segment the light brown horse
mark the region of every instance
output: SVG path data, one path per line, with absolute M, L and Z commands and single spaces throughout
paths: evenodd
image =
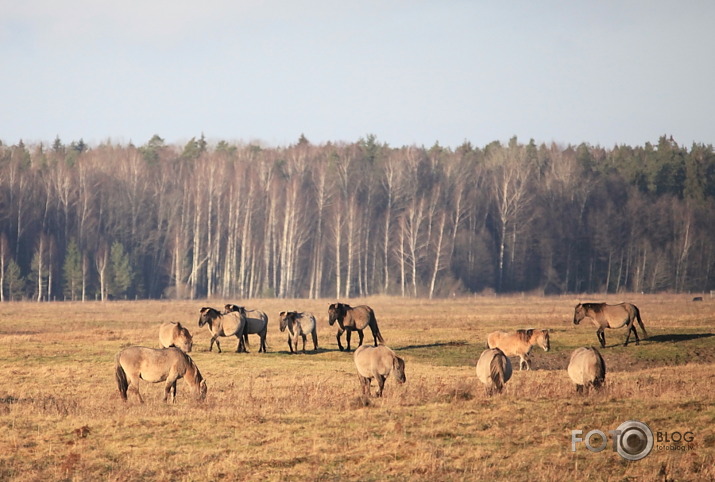
M 236 352 L 246 351 L 242 339 L 244 335 L 246 324 L 246 317 L 242 314 L 238 312 L 232 312 L 224 314 L 213 308 L 207 307 L 203 307 L 200 311 L 200 315 L 198 323 L 199 327 L 206 325 L 212 335 L 209 351 L 212 351 L 213 344 L 215 343 L 220 354 L 222 352 L 218 338 L 220 336 L 226 337 L 233 336 L 237 336 L 238 342 Z
M 267 314 L 259 310 L 248 310 L 244 307 L 233 304 L 226 304 L 224 308 L 224 314 L 231 312 L 237 312 L 244 316 L 246 320 L 246 327 L 244 331 L 243 341 L 245 345 L 242 351 L 247 351 L 246 347 L 249 345 L 248 340 L 248 334 L 257 334 L 260 339 L 259 353 L 262 352 L 266 353 L 266 342 L 268 322 L 268 318 Z
M 529 370 L 531 367 L 531 361 L 530 354 L 534 345 L 538 344 L 543 350 L 548 352 L 550 348 L 549 330 L 523 329 L 512 333 L 497 331 L 493 332 L 488 335 L 487 342 L 489 348 L 499 348 L 507 357 L 516 356 L 520 357 L 519 368 Z
M 191 352 L 193 343 L 192 336 L 187 328 L 183 327 L 180 322 L 164 322 L 159 329 L 159 333 L 160 347 L 165 348 L 175 346 L 187 353 Z
M 392 372 L 394 377 L 399 383 L 405 383 L 406 379 L 405 370 L 405 363 L 403 359 L 397 356 L 391 349 L 384 345 L 376 346 L 362 345 L 356 349 L 353 356 L 364 395 L 370 396 L 370 387 L 372 379 L 376 379 L 378 384 L 378 389 L 375 395 L 378 397 L 382 397 L 385 381 Z
M 598 328 L 596 334 L 602 348 L 606 347 L 604 328 L 615 329 L 627 326 L 627 335 L 623 346 L 627 346 L 632 332 L 635 337 L 635 344 L 638 345 L 640 341 L 638 335 L 634 322 L 637 321 L 643 332 L 644 340 L 648 337 L 647 333 L 640 315 L 639 309 L 633 304 L 624 302 L 616 305 L 609 305 L 605 303 L 579 303 L 575 308 L 573 321 L 575 325 L 579 324 L 583 318 L 587 317 L 591 319 L 594 324 Z
M 598 350 L 592 347 L 582 347 L 575 349 L 571 356 L 567 371 L 570 378 L 576 385 L 576 389 L 578 393 L 583 393 L 584 389 L 588 392 L 589 388 L 599 389 L 605 381 L 606 371 L 605 363 L 601 355 Z
M 280 312 L 279 316 L 280 324 L 280 331 L 283 332 L 287 329 L 289 333 L 288 338 L 288 343 L 291 353 L 297 353 L 298 349 L 298 342 L 301 338 L 303 342 L 303 353 L 306 352 L 306 343 L 308 334 L 312 335 L 314 350 L 318 350 L 317 325 L 315 318 L 311 313 L 293 312 Z
M 512 377 L 512 366 L 509 358 L 498 348 L 483 350 L 478 360 L 476 367 L 477 378 L 484 384 L 487 395 L 492 396 L 495 392 L 500 394 L 506 383 Z
M 173 404 L 176 398 L 176 385 L 179 378 L 184 378 L 195 393 L 196 399 L 201 400 L 205 399 L 207 391 L 206 383 L 197 367 L 189 356 L 177 347 L 161 349 L 156 349 L 138 346 L 132 346 L 122 350 L 116 355 L 115 368 L 115 376 L 121 397 L 124 401 L 128 400 L 127 391 L 133 391 L 137 396 L 140 402 L 145 403 L 139 391 L 139 379 L 152 383 L 165 382 L 165 403 L 170 396 Z
M 350 305 L 338 302 L 330 305 L 328 310 L 329 318 L 329 323 L 332 327 L 337 320 L 339 328 L 336 337 L 340 352 L 344 350 L 341 340 L 342 333 L 346 331 L 347 347 L 347 351 L 350 351 L 351 331 L 357 331 L 359 336 L 359 346 L 362 345 L 364 337 L 363 330 L 369 326 L 374 338 L 374 346 L 378 346 L 378 341 L 384 344 L 384 340 L 379 330 L 374 312 L 372 308 L 366 305 L 357 306 L 353 308 Z

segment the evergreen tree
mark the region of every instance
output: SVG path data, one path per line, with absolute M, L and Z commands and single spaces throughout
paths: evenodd
M 14 301 L 21 300 L 25 293 L 25 281 L 22 276 L 20 268 L 14 259 L 10 259 L 5 275 L 5 282 L 7 287 L 8 299 Z
M 64 280 L 64 295 L 74 301 L 78 299 L 81 295 L 83 274 L 82 269 L 82 258 L 75 240 L 71 240 L 68 246 L 63 268 Z
M 127 295 L 129 289 L 131 288 L 134 275 L 130 262 L 129 256 L 125 251 L 124 247 L 120 242 L 116 241 L 112 244 L 110 252 L 109 275 L 109 294 L 117 298 Z

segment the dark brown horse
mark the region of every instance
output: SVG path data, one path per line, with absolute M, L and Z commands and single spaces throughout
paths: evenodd
M 606 328 L 613 329 L 627 326 L 627 335 L 623 346 L 627 346 L 632 331 L 635 337 L 635 344 L 639 345 L 639 337 L 634 322 L 637 321 L 643 332 L 644 338 L 648 337 L 647 333 L 640 315 L 639 309 L 634 305 L 630 303 L 622 303 L 614 305 L 609 305 L 605 303 L 579 303 L 575 308 L 573 324 L 578 325 L 582 319 L 588 317 L 598 327 L 597 332 L 597 337 L 603 349 L 606 345 L 604 330 Z
M 373 309 L 366 305 L 361 305 L 354 308 L 347 304 L 341 303 L 329 304 L 329 324 L 332 326 L 337 321 L 339 328 L 336 337 L 340 351 L 344 350 L 341 340 L 342 333 L 346 331 L 347 347 L 347 351 L 350 351 L 351 331 L 357 331 L 359 336 L 359 346 L 362 345 L 364 337 L 363 330 L 369 326 L 374 338 L 374 346 L 378 346 L 378 341 L 384 344 L 384 340 L 379 330 L 376 318 Z

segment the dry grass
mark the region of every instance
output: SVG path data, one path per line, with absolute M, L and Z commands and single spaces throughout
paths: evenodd
M 388 379 L 383 400 L 362 398 L 350 354 L 338 352 L 333 332 L 326 319 L 328 300 L 253 300 L 245 304 L 269 313 L 269 354 L 256 354 L 258 339 L 252 336 L 251 354 L 236 354 L 233 340 L 223 339 L 224 354 L 207 353 L 209 334 L 195 326 L 201 306 L 222 306 L 223 300 L 191 302 L 0 303 L 0 480 L 277 480 L 288 479 L 433 480 L 557 480 L 581 478 L 600 480 L 713 480 L 715 448 L 715 301 L 692 303 L 687 296 L 635 296 L 628 298 L 640 306 L 651 338 L 637 347 L 612 346 L 602 351 L 609 369 L 606 389 L 591 397 L 577 397 L 564 370 L 568 354 L 576 347 L 597 343 L 592 325 L 572 326 L 573 307 L 579 300 L 574 297 L 485 297 L 435 301 L 377 297 L 362 301 L 374 306 L 385 341 L 407 360 L 407 384 L 399 385 Z M 160 385 L 143 384 L 146 404 L 120 402 L 113 376 L 114 355 L 130 343 L 157 347 L 160 321 L 184 321 L 194 334 L 194 359 L 209 382 L 209 397 L 202 405 L 191 400 L 185 382 L 179 382 L 176 405 L 163 405 Z M 552 352 L 534 352 L 534 371 L 516 373 L 502 396 L 487 398 L 475 375 L 474 365 L 488 332 L 498 328 L 514 329 L 528 327 L 552 328 Z M 571 452 L 571 429 L 610 431 L 626 420 L 642 420 L 655 431 L 695 433 L 694 449 L 683 452 L 655 451 L 641 461 L 627 462 L 611 450 L 593 454 L 581 446 Z M 313 311 L 319 319 L 319 353 L 288 355 L 286 337 L 277 330 L 277 312 L 290 309 Z M 625 330 L 606 332 L 609 345 L 623 342 Z

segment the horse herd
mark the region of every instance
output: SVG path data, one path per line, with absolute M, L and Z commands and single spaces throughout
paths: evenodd
M 184 377 L 198 401 L 205 399 L 207 391 L 206 382 L 190 356 L 193 343 L 189 330 L 177 322 L 165 322 L 159 328 L 160 349 L 132 345 L 116 354 L 115 375 L 121 398 L 126 402 L 130 390 L 144 403 L 138 388 L 140 379 L 154 383 L 166 382 L 164 401 L 175 401 L 177 380 Z M 353 356 L 363 394 L 369 396 L 372 379 L 379 385 L 375 396 L 382 396 L 386 379 L 392 373 L 399 383 L 405 383 L 405 362 L 384 344 L 373 309 L 366 305 L 353 307 L 344 303 L 332 303 L 328 309 L 329 326 L 338 325 L 336 337 L 339 351 L 350 351 L 351 333 L 356 330 L 360 342 Z M 545 352 L 550 350 L 549 330 L 524 329 L 512 332 L 494 331 L 487 336 L 487 349 L 481 353 L 476 366 L 477 377 L 485 386 L 487 394 L 500 393 L 512 375 L 511 357 L 519 357 L 519 370 L 529 370 L 531 366 L 531 349 L 538 344 Z M 222 312 L 210 307 L 201 308 L 198 323 L 199 327 L 207 326 L 211 334 L 209 351 L 213 350 L 214 343 L 221 354 L 219 338 L 235 336 L 237 340 L 236 352 L 247 352 L 248 334 L 257 334 L 260 339 L 259 352 L 265 352 L 268 316 L 260 310 L 248 310 L 241 306 L 226 304 Z M 585 318 L 589 318 L 597 327 L 597 336 L 602 348 L 606 347 L 604 329 L 627 327 L 627 335 L 624 346 L 628 344 L 631 332 L 635 335 L 636 345 L 640 341 L 634 323 L 638 322 L 645 337 L 648 337 L 638 309 L 634 304 L 579 303 L 575 308 L 573 321 L 576 326 Z M 567 371 L 579 394 L 592 388 L 598 389 L 605 380 L 606 367 L 603 358 L 597 349 L 592 347 L 581 347 L 572 352 Z M 279 313 L 280 332 L 287 332 L 290 353 L 297 353 L 300 340 L 304 354 L 308 337 L 312 337 L 313 351 L 318 349 L 316 318 L 311 313 L 291 311 Z M 374 345 L 363 345 L 363 331 L 369 327 L 373 336 Z M 347 348 L 342 346 L 341 336 L 345 332 Z

